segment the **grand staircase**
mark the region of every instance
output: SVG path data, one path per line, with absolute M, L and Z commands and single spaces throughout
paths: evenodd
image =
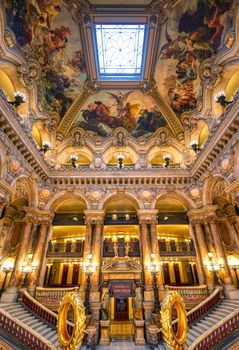
M 188 349 L 194 349 L 196 345 L 195 342 L 203 335 L 214 326 L 216 327 L 224 319 L 232 314 L 237 310 L 239 314 L 239 300 L 223 300 L 212 308 L 208 313 L 190 325 L 188 330 L 187 343 Z M 158 346 L 160 350 L 169 350 L 169 347 L 164 343 Z M 210 349 L 212 350 L 215 348 L 213 347 Z M 224 347 L 225 350 L 228 348 Z
M 14 302 L 16 303 L 6 304 L 0 304 L 0 308 L 21 322 L 22 322 L 29 327 L 39 334 L 53 345 L 57 350 L 59 347 L 56 330 L 50 324 L 45 321 L 44 321 L 37 316 L 35 314 L 25 307 L 25 305 L 19 302 Z

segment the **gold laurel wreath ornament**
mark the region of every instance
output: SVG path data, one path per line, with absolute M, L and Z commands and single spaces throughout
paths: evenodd
M 84 336 L 85 324 L 86 319 L 84 307 L 82 300 L 76 292 L 70 292 L 65 295 L 62 300 L 58 311 L 57 330 L 58 341 L 60 346 L 63 350 L 77 350 L 81 344 L 82 340 Z M 72 306 L 74 317 L 74 324 L 71 336 L 67 328 L 67 316 L 70 306 Z
M 172 350 L 183 350 L 185 349 L 184 345 L 186 344 L 187 336 L 187 326 L 188 324 L 186 311 L 184 303 L 182 298 L 177 291 L 169 291 L 164 297 L 161 306 L 161 321 L 164 340 L 167 344 Z M 173 306 L 175 306 L 177 313 L 178 319 L 177 332 L 176 335 L 173 329 L 172 316 Z

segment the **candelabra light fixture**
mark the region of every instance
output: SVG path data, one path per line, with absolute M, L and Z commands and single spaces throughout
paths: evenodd
M 2 272 L 6 273 L 5 274 L 4 279 L 0 292 L 0 297 L 1 297 L 3 292 L 4 292 L 7 279 L 8 274 L 11 272 L 12 272 L 14 266 L 14 262 L 12 261 L 7 261 L 3 263 L 2 268 Z
M 201 151 L 201 149 L 198 145 L 198 141 L 195 140 L 191 141 L 190 146 L 190 147 L 195 153 L 199 153 L 197 152 Z
M 86 314 L 91 314 L 90 305 L 90 299 L 91 281 L 91 276 L 97 271 L 98 267 L 98 266 L 95 262 L 91 261 L 93 260 L 93 255 L 94 254 L 90 253 L 88 255 L 88 260 L 87 262 L 83 262 L 82 265 L 83 269 L 87 276 L 86 285 L 85 304 L 85 308 Z
M 121 169 L 124 167 L 124 163 L 123 163 L 125 158 L 123 154 L 119 154 L 117 157 L 118 163 L 118 168 Z
M 72 154 L 70 158 L 71 160 L 71 164 L 73 168 L 77 168 L 77 164 L 76 163 L 78 159 L 78 156 L 74 154 Z
M 22 271 L 22 286 L 24 286 L 28 284 L 28 279 L 30 274 L 32 273 L 37 269 L 38 265 L 37 263 L 33 263 L 32 261 L 33 255 L 32 253 L 29 253 L 27 257 L 27 260 L 23 262 L 21 267 Z
M 14 99 L 15 97 L 14 101 L 9 101 L 7 102 L 15 107 L 19 107 L 22 103 L 25 103 L 26 99 L 26 95 L 22 92 L 20 91 L 18 91 L 14 93 Z
M 44 153 L 44 155 L 47 151 L 51 149 L 51 143 L 48 141 L 43 141 L 42 146 L 42 148 L 40 148 L 40 151 Z
M 170 155 L 166 154 L 168 155 L 164 155 L 163 157 L 165 162 L 164 165 L 167 169 L 170 165 L 170 161 L 171 159 Z
M 239 260 L 235 258 L 236 259 L 228 259 L 228 264 L 230 268 L 234 271 L 236 279 L 237 287 L 238 289 L 239 287 L 239 280 L 238 276 L 237 271 L 239 268 Z
M 225 108 L 228 104 L 232 103 L 232 101 L 227 101 L 226 94 L 226 92 L 224 91 L 219 91 L 219 92 L 215 94 L 215 99 L 216 103 L 218 103 L 223 107 Z
M 223 263 L 220 259 L 216 262 L 213 257 L 213 253 L 211 252 L 208 253 L 209 260 L 209 264 L 205 264 L 205 266 L 208 270 L 213 276 L 214 282 L 216 285 L 220 284 L 220 280 L 218 276 L 219 271 L 223 268 Z
M 156 260 L 156 255 L 155 253 L 151 253 L 151 261 L 149 265 L 147 267 L 150 272 L 151 273 L 153 278 L 152 283 L 152 285 L 154 293 L 154 301 L 155 299 L 154 306 L 154 312 L 155 314 L 159 314 L 160 310 L 160 304 L 158 290 L 157 280 L 157 276 L 160 270 L 160 268 L 159 264 Z

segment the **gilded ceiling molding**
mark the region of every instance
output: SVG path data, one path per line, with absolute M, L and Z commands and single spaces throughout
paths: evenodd
M 182 141 L 184 137 L 184 131 L 182 126 L 179 120 L 173 111 L 165 100 L 160 94 L 156 86 L 156 85 L 155 81 L 152 81 L 148 83 L 146 82 L 142 90 L 143 93 L 148 93 L 154 100 L 161 113 L 162 113 L 165 119 L 168 123 L 174 135 L 178 137 Z
M 64 116 L 59 125 L 57 129 L 57 139 L 60 141 L 64 140 L 63 139 L 67 134 L 77 114 L 83 106 L 85 102 L 89 97 L 89 96 L 97 91 L 97 86 L 93 86 L 95 85 L 91 81 L 87 80 L 84 84 L 82 88 L 82 92 L 76 99 L 72 104 Z

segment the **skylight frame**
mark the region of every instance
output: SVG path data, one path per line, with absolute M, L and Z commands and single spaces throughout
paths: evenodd
M 147 23 L 138 21 L 138 22 L 133 21 L 131 22 L 123 22 L 125 21 L 118 22 L 112 21 L 114 22 L 105 21 L 104 22 L 100 22 L 94 23 L 93 30 L 94 49 L 95 53 L 96 61 L 96 68 L 99 82 L 100 81 L 140 81 L 143 79 L 145 66 L 146 57 L 147 51 L 148 29 Z M 100 71 L 100 64 L 99 59 L 97 39 L 96 26 L 102 26 L 100 25 L 111 26 L 109 25 L 116 26 L 137 26 L 139 25 L 144 27 L 144 35 L 142 47 L 142 55 L 140 73 L 136 74 L 132 73 L 133 74 L 115 73 L 110 74 L 108 73 L 103 73 L 103 75 Z

